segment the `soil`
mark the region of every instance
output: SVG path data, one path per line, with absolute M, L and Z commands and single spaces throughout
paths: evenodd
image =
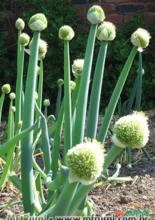
M 148 219 L 155 220 L 155 110 L 148 112 L 150 125 L 150 131 L 151 133 L 149 142 L 146 148 L 152 159 L 150 161 L 142 152 L 134 150 L 133 155 L 133 165 L 131 169 L 127 168 L 126 163 L 122 164 L 120 176 L 131 176 L 133 181 L 127 182 L 109 182 L 104 185 L 99 186 L 92 190 L 89 195 L 90 200 L 94 203 L 94 209 L 95 215 L 104 217 L 105 216 L 114 216 L 125 215 L 125 212 L 129 212 L 133 211 L 131 215 L 136 215 L 136 213 L 143 215 L 145 213 L 150 215 Z M 0 192 L 0 215 L 0 219 L 5 219 L 7 215 L 20 213 L 22 210 L 22 204 L 12 204 L 16 201 L 22 197 L 14 188 L 9 185 L 9 186 L 4 189 Z M 1 206 L 1 205 L 8 204 L 10 206 L 3 208 Z M 111 170 L 112 173 L 114 171 L 114 167 Z

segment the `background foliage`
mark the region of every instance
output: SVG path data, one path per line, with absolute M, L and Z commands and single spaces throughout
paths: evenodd
M 88 27 L 87 22 L 84 23 L 78 16 L 77 11 L 73 5 L 62 0 L 57 1 L 43 0 L 29 0 L 25 1 L 15 0 L 6 0 L 1 3 L 0 16 L 0 62 L 1 66 L 0 71 L 0 84 L 8 82 L 14 85 L 16 78 L 16 46 L 17 32 L 14 26 L 15 20 L 19 17 L 23 18 L 27 24 L 28 21 L 31 15 L 35 13 L 42 12 L 47 16 L 49 24 L 48 25 L 48 29 L 43 33 L 42 38 L 48 42 L 48 52 L 44 64 L 44 87 L 45 97 L 50 97 L 52 105 L 56 96 L 56 80 L 63 77 L 63 45 L 58 36 L 58 29 L 64 24 L 68 24 L 72 26 L 75 31 L 76 35 L 71 44 L 71 60 L 78 58 L 83 58 L 85 50 L 86 38 L 87 40 Z M 145 23 L 143 17 L 140 15 L 136 15 L 131 22 L 121 27 L 117 28 L 117 39 L 109 45 L 108 55 L 106 65 L 106 71 L 104 81 L 105 81 L 102 96 L 102 108 L 107 103 L 111 94 L 123 65 L 131 48 L 130 39 L 130 35 L 136 28 L 140 26 L 148 29 L 153 36 L 154 29 Z M 154 91 L 155 85 L 155 55 L 153 52 L 153 38 L 150 47 L 145 51 L 143 56 L 144 60 L 144 64 L 145 74 L 143 78 L 143 92 L 142 103 L 144 109 L 155 108 L 155 95 Z M 135 62 L 128 79 L 121 98 L 122 102 L 126 100 L 130 92 L 136 72 L 138 64 Z M 25 32 L 32 34 L 26 25 Z M 97 55 L 98 48 L 97 46 L 95 58 Z M 26 74 L 26 67 L 25 72 Z

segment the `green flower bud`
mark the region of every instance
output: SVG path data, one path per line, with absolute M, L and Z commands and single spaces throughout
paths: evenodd
M 97 39 L 101 41 L 110 41 L 114 40 L 114 39 L 116 36 L 116 28 L 114 24 L 110 22 L 105 21 L 98 27 L 97 34 Z
M 50 100 L 49 99 L 45 99 L 43 103 L 43 104 L 45 107 L 49 107 L 50 105 Z
M 17 125 L 19 130 L 20 128 L 21 130 L 23 123 L 23 122 L 24 121 L 20 120 Z
M 144 51 L 143 50 L 143 48 L 146 48 L 149 44 L 151 36 L 149 32 L 146 30 L 142 28 L 138 28 L 131 36 L 131 41 L 134 46 L 137 47 L 140 52 Z
M 23 30 L 25 26 L 25 21 L 24 23 L 23 19 L 19 18 L 16 20 L 15 26 L 18 30 L 22 31 Z
M 39 41 L 39 57 L 40 59 L 44 59 L 47 52 L 47 46 L 48 46 L 46 41 L 45 41 L 41 39 Z
M 74 81 L 70 81 L 70 86 L 71 90 L 74 90 L 76 86 L 76 83 Z
M 76 77 L 76 78 L 80 76 L 81 76 L 81 74 L 83 70 L 84 63 L 84 59 L 77 59 L 73 61 L 72 70 L 74 77 Z
M 62 86 L 64 84 L 64 80 L 62 79 L 58 79 L 57 82 L 58 86 Z
M 149 137 L 148 118 L 141 112 L 134 112 L 133 114 L 122 117 L 115 123 L 113 133 L 114 131 L 114 136 L 113 134 L 112 140 L 116 146 L 123 148 L 127 147 L 136 148 L 141 148 L 145 146 L 148 141 Z
M 75 34 L 73 29 L 69 26 L 67 25 L 62 26 L 59 30 L 59 38 L 63 40 L 69 41 L 72 40 Z
M 11 109 L 12 112 L 15 112 L 16 111 L 16 107 L 14 106 L 12 106 Z
M 4 84 L 1 89 L 4 94 L 9 94 L 11 90 L 11 88 L 10 84 Z
M 9 98 L 12 100 L 14 100 L 16 98 L 16 94 L 12 92 L 12 93 L 9 94 Z
M 26 46 L 30 43 L 29 42 L 30 38 L 28 34 L 24 33 L 22 33 L 19 38 L 19 41 L 21 45 Z
M 94 140 L 92 141 L 88 141 L 84 143 L 79 144 L 72 148 L 67 152 L 66 159 L 66 163 L 69 169 L 69 182 L 79 182 L 85 185 L 88 185 L 94 183 L 101 174 L 103 168 L 104 156 L 104 149 L 102 145 L 98 142 Z
M 38 13 L 34 15 L 30 18 L 29 23 L 30 24 L 28 24 L 31 30 L 33 31 L 40 32 L 47 28 L 47 19 L 43 13 Z
M 103 22 L 103 21 L 105 18 L 105 14 L 103 10 L 100 6 L 96 5 L 95 5 L 90 8 L 89 9 L 87 14 L 87 18 L 91 24 L 98 24 L 102 22 Z

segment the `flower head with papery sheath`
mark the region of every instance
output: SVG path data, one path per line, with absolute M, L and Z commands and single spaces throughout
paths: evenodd
M 30 18 L 29 23 L 29 25 L 28 23 L 30 29 L 33 31 L 40 32 L 47 28 L 47 22 L 48 24 L 46 16 L 42 13 L 38 13 L 34 15 Z
M 116 28 L 114 24 L 110 22 L 106 21 L 105 21 L 98 27 L 97 34 L 97 39 L 101 41 L 111 41 L 115 39 L 116 35 Z
M 88 185 L 94 183 L 101 174 L 103 168 L 104 158 L 104 149 L 102 145 L 98 142 L 95 140 L 90 141 L 89 139 L 85 142 L 77 145 L 69 150 L 66 157 L 66 163 L 69 169 L 69 182 L 79 182 L 85 185 Z
M 148 46 L 150 41 L 151 36 L 149 32 L 146 30 L 142 28 L 138 28 L 131 36 L 131 41 L 134 46 L 137 47 L 140 52 L 142 52 L 142 50 Z
M 80 76 L 81 76 L 81 74 L 83 70 L 84 63 L 84 59 L 77 59 L 73 61 L 72 70 L 73 74 L 76 78 Z
M 88 11 L 87 16 L 88 21 L 92 24 L 98 24 L 102 22 L 105 18 L 105 14 L 102 8 L 102 7 L 99 6 L 99 5 L 95 5 L 91 7 L 90 7 Z
M 143 112 L 134 112 L 133 114 L 122 117 L 117 121 L 116 122 L 114 126 L 114 134 L 112 138 L 112 140 L 116 146 L 124 148 L 125 147 L 140 148 L 144 147 L 148 141 L 149 137 L 148 119 Z
M 65 25 L 63 26 L 59 29 L 59 38 L 62 40 L 68 41 L 72 40 L 75 35 L 74 30 L 72 29 L 73 28 L 68 25 Z

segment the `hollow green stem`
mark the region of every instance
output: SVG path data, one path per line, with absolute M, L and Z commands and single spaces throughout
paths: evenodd
M 13 102 L 11 99 L 10 104 L 9 110 L 8 121 L 8 126 L 7 133 L 8 139 L 7 137 L 8 140 L 12 138 L 14 135 L 14 112 L 12 110 Z
M 97 25 L 91 25 L 90 33 L 89 33 L 86 50 L 85 57 L 84 65 L 82 74 L 81 79 L 79 91 L 78 95 L 76 111 L 75 122 L 74 133 L 73 142 L 74 144 L 72 145 L 75 145 L 83 141 L 85 125 L 86 117 L 87 105 L 88 99 L 88 95 L 90 79 L 91 72 L 92 66 L 93 54 L 95 42 L 96 33 L 97 29 Z
M 70 206 L 69 210 L 67 214 L 67 215 L 71 216 L 69 215 L 74 215 L 74 212 L 78 209 L 80 205 L 86 197 L 88 194 L 88 193 L 92 187 L 92 185 L 87 185 L 89 186 L 84 185 L 80 185 L 78 189 L 75 194 Z
M 50 149 L 49 136 L 48 132 L 47 121 L 45 117 L 40 110 L 37 104 L 37 102 L 35 106 L 37 110 L 37 111 L 39 114 L 40 117 L 41 115 L 41 125 L 40 123 L 42 134 L 42 148 L 44 155 L 45 170 L 47 174 L 51 169 L 51 154 Z
M 33 183 L 34 185 L 32 154 L 33 135 L 33 131 L 32 130 L 27 137 L 23 140 L 22 139 L 21 150 L 21 166 L 22 186 L 22 190 L 23 200 L 24 210 L 26 213 L 30 213 L 32 215 L 34 212 L 34 194 Z M 32 126 L 34 119 L 34 105 L 35 103 L 34 94 L 36 86 L 37 71 L 38 55 L 40 32 L 34 32 L 29 61 L 27 78 L 26 81 L 26 86 L 24 103 L 23 120 L 23 129 L 25 129 L 31 126 Z
M 115 145 L 112 145 L 111 149 L 110 150 L 107 154 L 105 158 L 104 165 L 104 170 L 108 169 L 109 167 L 116 158 L 120 155 L 123 150 L 123 148 L 121 148 Z
M 43 89 L 43 60 L 40 60 L 40 64 L 39 75 L 38 90 L 38 95 L 37 104 L 40 110 L 41 110 L 42 103 Z
M 76 85 L 75 89 L 73 90 L 72 97 L 72 115 L 73 117 L 76 107 L 77 100 L 79 88 L 80 86 L 81 76 L 78 76 L 75 81 Z
M 61 107 L 61 103 L 62 93 L 62 85 L 59 85 L 58 87 L 58 91 L 56 103 L 55 117 L 57 120 L 58 118 L 59 112 Z
M 44 179 L 46 179 L 47 176 L 46 175 L 44 172 L 39 166 L 36 161 L 34 157 L 33 158 L 33 167 L 39 172 L 40 176 Z
M 52 207 L 48 209 L 44 214 L 43 212 L 43 216 L 46 215 L 47 217 L 64 216 L 68 214 L 68 211 L 73 198 L 75 193 L 77 189 L 78 183 L 69 183 L 68 180 L 67 180 L 64 186 L 63 191 L 62 191 L 58 200 L 55 206 L 56 207 Z M 67 201 L 66 199 L 67 197 Z
M 143 73 L 142 58 L 142 52 L 139 52 L 139 63 L 138 74 L 138 78 L 137 89 L 136 94 L 135 109 L 138 111 L 142 110 L 141 109 L 141 104 L 142 90 L 142 77 Z
M 65 155 L 70 147 L 72 146 L 72 127 L 71 118 L 72 114 L 71 105 L 71 96 L 70 79 L 70 62 L 69 45 L 69 41 L 64 41 L 64 104 L 65 102 L 64 107 L 64 155 L 63 155 L 65 158 Z
M 59 154 L 60 143 L 62 128 L 63 121 L 64 115 L 64 100 L 63 100 L 59 114 L 58 119 L 56 123 L 56 127 L 54 137 L 54 143 L 52 155 L 52 168 L 53 178 L 55 178 L 57 173 L 58 168 L 58 164 Z
M 100 48 L 97 60 L 94 76 L 92 87 L 91 95 L 90 98 L 90 102 L 88 112 L 88 121 L 86 133 L 86 136 L 91 138 L 95 138 L 96 136 L 98 122 L 99 108 L 100 104 L 100 100 L 102 85 L 104 71 L 106 56 L 107 52 L 108 42 L 103 42 L 100 47 Z
M 132 64 L 134 59 L 137 52 L 137 49 L 134 47 L 131 51 L 127 60 L 121 73 L 114 90 L 109 102 L 108 106 L 106 110 L 102 125 L 100 129 L 100 131 L 97 139 L 101 142 L 104 142 L 108 131 L 111 120 L 113 115 L 119 98 L 126 80 L 130 70 Z
M 16 109 L 15 116 L 15 127 L 16 131 L 20 132 L 20 130 L 18 128 L 18 122 L 21 121 L 22 117 L 22 99 L 23 83 L 23 75 L 24 59 L 24 49 L 25 47 L 20 45 L 19 41 L 18 43 L 17 56 L 17 73 L 16 90 L 16 94 L 15 105 Z
M 130 96 L 127 104 L 127 108 L 125 110 L 125 115 L 129 114 L 129 112 L 130 114 L 135 100 L 137 88 L 137 84 L 139 83 L 138 80 L 138 76 L 137 76 L 134 82 L 134 83 Z

